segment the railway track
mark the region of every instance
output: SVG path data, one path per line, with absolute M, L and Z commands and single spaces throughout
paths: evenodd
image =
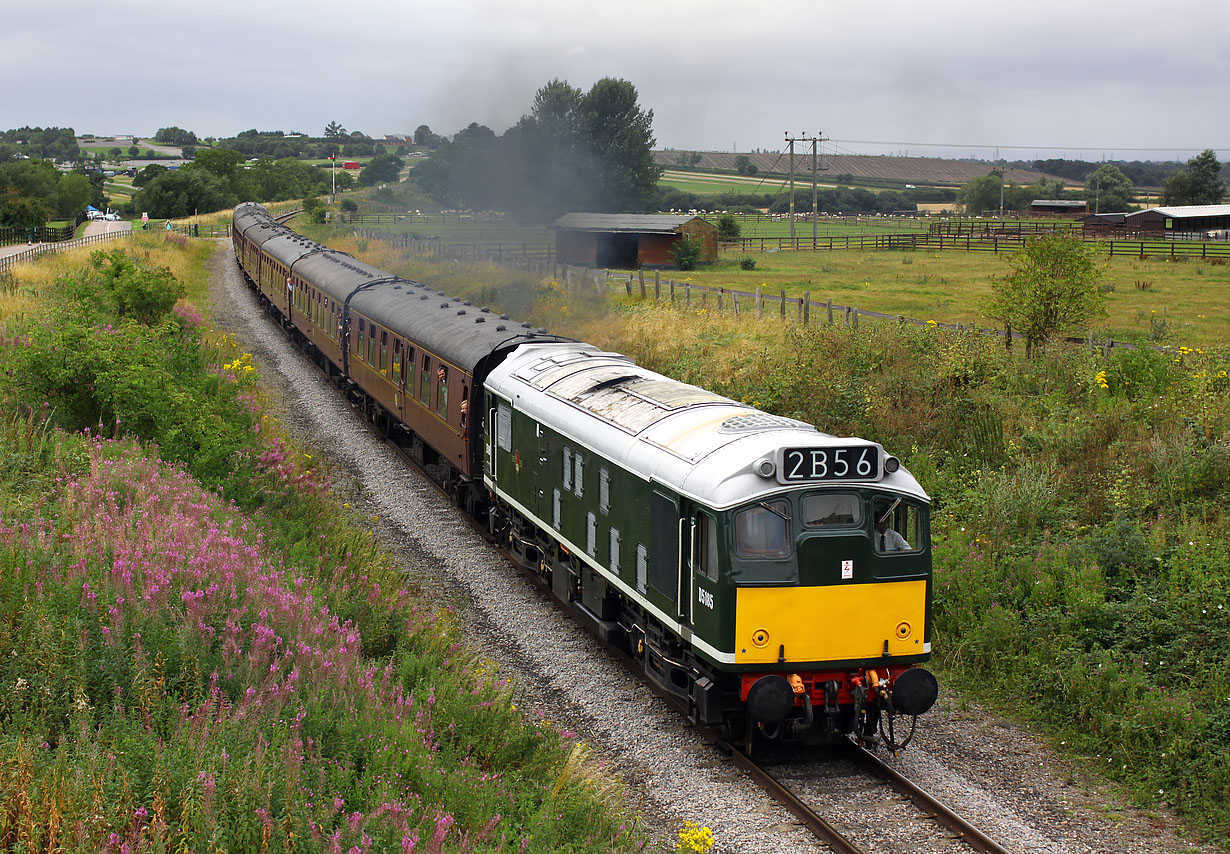
M 952 809 L 899 773 L 875 754 L 844 738 L 830 754 L 807 759 L 761 764 L 724 744 L 734 765 L 740 767 L 832 850 L 846 854 L 874 854 L 879 851 L 977 852 L 981 854 L 1005 854 L 1009 852 Z M 819 802 L 826 813 L 841 811 L 848 816 L 842 821 L 827 821 L 816 809 Z M 857 819 L 849 819 L 851 800 L 860 805 L 854 809 Z
M 999 845 L 946 805 L 909 780 L 874 754 L 848 739 L 842 739 L 835 754 L 858 770 L 864 778 L 873 778 L 879 788 L 890 790 L 899 802 L 912 804 L 915 811 L 914 825 L 932 825 L 936 851 L 973 851 L 979 854 L 1010 854 L 1009 850 Z M 822 844 L 837 854 L 877 854 L 881 846 L 865 847 L 851 837 L 860 830 L 856 827 L 842 828 L 825 817 L 808 798 L 799 795 L 770 768 L 755 761 L 719 732 L 703 726 L 694 726 L 695 731 L 788 811 Z M 638 662 L 622 650 L 595 638 L 601 646 L 627 669 L 641 677 L 641 682 L 686 719 L 689 713 L 685 705 L 644 678 Z M 369 429 L 384 439 L 398 457 L 425 477 L 447 501 L 453 499 L 437 479 L 414 459 L 404 447 L 366 418 Z M 542 578 L 522 565 L 501 543 L 492 541 L 486 530 L 475 526 L 480 534 L 491 543 L 513 564 L 521 568 L 543 592 L 546 599 L 566 614 L 569 606 L 557 599 Z M 810 762 L 817 767 L 831 760 L 830 756 Z M 780 767 L 807 768 L 806 764 L 796 762 Z M 872 809 L 864 813 L 870 822 L 875 818 Z M 917 849 L 889 847 L 892 851 L 912 851 Z
M 840 754 L 866 777 L 874 777 L 882 787 L 890 788 L 898 798 L 910 802 L 921 815 L 923 821 L 933 824 L 937 834 L 946 833 L 947 842 L 957 841 L 961 846 L 957 850 L 970 850 L 984 854 L 1008 854 L 1007 849 L 1000 846 L 945 805 L 908 780 L 873 754 L 849 740 L 843 740 Z M 755 761 L 720 733 L 698 725 L 695 729 L 705 743 L 711 744 L 787 810 L 829 850 L 843 854 L 875 854 L 881 847 L 864 847 L 850 837 L 857 827 L 844 830 L 824 817 L 805 797 L 801 797 L 774 772 Z M 368 428 L 381 437 L 400 459 L 424 476 L 446 500 L 454 500 L 438 478 L 417 462 L 404 446 L 381 429 L 380 425 L 365 417 Z M 644 677 L 639 663 L 622 650 L 598 639 L 600 644 L 628 670 L 642 677 L 641 682 L 687 719 L 688 709 L 678 699 L 663 691 Z M 540 576 L 525 567 L 500 543 L 492 543 L 514 564 L 522 568 L 543 590 L 547 599 L 567 613 L 570 607 L 556 598 Z M 479 526 L 474 527 L 491 543 L 489 533 Z M 364 416 L 363 408 L 350 401 L 353 408 Z M 916 850 L 889 846 L 889 850 L 898 851 Z M 793 768 L 806 767 L 795 762 Z M 874 818 L 868 810 L 867 820 Z M 812 761 L 817 768 L 823 763 Z

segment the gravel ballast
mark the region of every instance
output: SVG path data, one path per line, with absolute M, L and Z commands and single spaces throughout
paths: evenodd
M 712 828 L 719 851 L 770 854 L 824 850 L 794 819 L 710 747 L 636 677 L 629 674 L 583 630 L 551 605 L 544 592 L 494 550 L 447 499 L 380 440 L 320 373 L 259 310 L 226 243 L 212 259 L 212 320 L 251 354 L 282 426 L 307 448 L 329 460 L 340 498 L 369 513 L 375 532 L 416 585 L 465 610 L 470 640 L 518 684 L 519 706 L 565 730 L 575 731 L 625 784 L 629 806 L 642 812 L 649 835 L 672 851 L 684 819 Z M 984 833 L 1014 852 L 1118 852 L 1164 854 L 1198 849 L 1176 836 L 1174 818 L 1164 813 L 1141 814 L 1116 803 L 1109 788 L 1086 783 L 1042 742 L 1022 728 L 997 720 L 943 692 L 936 709 L 920 720 L 915 741 L 895 762 L 912 780 L 972 820 Z M 855 803 L 825 817 L 839 826 L 853 828 L 882 819 L 873 805 Z M 915 842 L 867 837 L 868 851 L 922 852 Z

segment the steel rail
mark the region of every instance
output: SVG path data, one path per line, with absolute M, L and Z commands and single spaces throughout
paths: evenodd
M 949 830 L 980 854 L 1011 854 L 1008 850 L 992 840 L 974 825 L 960 816 L 938 799 L 918 786 L 871 752 L 856 744 L 851 740 L 846 740 L 844 748 L 857 766 L 884 780 L 897 792 L 906 797 L 925 814 Z

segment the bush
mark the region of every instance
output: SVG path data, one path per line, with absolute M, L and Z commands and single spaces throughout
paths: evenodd
M 685 235 L 672 247 L 672 255 L 677 268 L 684 271 L 695 269 L 700 257 L 702 245 L 699 240 Z
M 358 205 L 353 199 L 345 199 L 341 201 L 340 206 L 341 210 L 347 212 L 354 212 L 358 210 Z
M 755 259 L 749 256 L 745 256 L 740 259 L 739 265 L 741 270 L 751 270 L 755 269 L 756 265 Z

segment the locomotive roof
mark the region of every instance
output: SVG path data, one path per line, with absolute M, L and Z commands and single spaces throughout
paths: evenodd
M 678 382 L 635 364 L 626 356 L 604 352 L 586 343 L 522 346 L 487 377 L 487 386 L 531 416 L 555 427 L 570 439 L 648 479 L 653 479 L 717 508 L 727 507 L 793 487 L 755 473 L 753 465 L 790 447 L 879 447 L 876 443 L 822 433 L 804 422 L 772 415 L 692 385 Z M 900 469 L 875 480 L 857 481 L 926 499 L 925 493 L 910 473 Z M 808 481 L 806 489 L 820 485 Z

